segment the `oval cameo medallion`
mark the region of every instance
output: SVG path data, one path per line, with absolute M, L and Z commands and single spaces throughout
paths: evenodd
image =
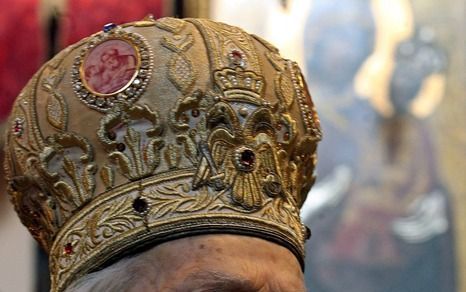
M 127 41 L 119 39 L 110 39 L 99 44 L 89 52 L 83 61 L 80 74 L 84 84 L 88 90 L 97 95 L 111 95 L 119 92 L 125 89 L 132 81 L 136 75 L 140 64 L 139 55 L 137 49 Z

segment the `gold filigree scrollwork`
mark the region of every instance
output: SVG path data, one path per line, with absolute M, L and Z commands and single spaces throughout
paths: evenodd
M 110 189 L 114 186 L 115 180 L 115 172 L 112 166 L 106 165 L 104 165 L 100 170 L 100 175 L 101 179 L 104 184 L 106 189 Z
M 275 85 L 277 97 L 279 98 L 281 102 L 280 105 L 286 109 L 290 108 L 294 102 L 296 98 L 293 86 L 293 82 L 291 81 L 291 77 L 289 72 L 286 70 L 283 72 L 278 73 L 276 78 L 275 79 Z
M 133 22 L 126 25 L 124 27 L 126 26 L 130 26 L 131 25 L 135 27 L 150 27 L 155 25 L 156 21 L 153 15 L 151 14 L 147 14 L 142 20 Z
M 132 205 L 133 198 L 129 196 L 114 199 L 111 204 L 101 204 L 80 227 L 73 230 L 73 232 L 68 233 L 62 241 L 72 248 L 72 252 L 65 254 L 54 255 L 55 263 L 58 267 L 61 273 L 55 276 L 60 277 L 60 274 L 65 273 L 71 269 L 75 264 L 83 259 L 82 257 L 92 252 L 101 247 L 101 245 L 110 239 L 116 237 L 120 234 L 127 232 L 143 225 L 143 220 L 139 215 L 135 214 Z M 58 249 L 57 252 L 62 252 L 62 249 Z
M 171 37 L 164 36 L 161 41 L 162 45 L 175 53 L 168 62 L 168 78 L 176 88 L 186 95 L 191 90 L 196 78 L 196 72 L 190 60 L 186 55 L 186 51 L 193 45 L 194 41 L 192 34 L 187 34 L 185 35 L 175 35 Z
M 190 95 L 178 100 L 174 108 L 170 112 L 169 119 L 171 127 L 176 134 L 176 140 L 179 145 L 182 145 L 184 156 L 189 160 L 192 165 L 197 165 L 199 158 L 198 144 L 207 138 L 206 119 L 205 113 L 209 107 L 214 106 L 214 97 L 213 93 L 208 93 L 206 94 L 199 90 Z
M 169 169 L 176 169 L 179 167 L 181 160 L 181 150 L 179 146 L 173 144 L 169 144 L 165 147 L 164 156 L 164 157 Z
M 290 192 L 281 184 L 282 179 L 278 159 L 273 150 L 279 148 L 279 144 L 288 144 L 296 138 L 296 124 L 288 115 L 275 113 L 277 109 L 261 98 L 262 88 L 262 77 L 258 76 L 253 72 L 245 71 L 240 68 L 235 69 L 225 68 L 214 73 L 214 78 L 225 96 L 220 96 L 213 94 L 205 95 L 199 92 L 180 100 L 171 112 L 171 124 L 175 131 L 179 133 L 178 140 L 184 143 L 193 161 L 198 161 L 197 170 L 194 176 L 192 185 L 195 190 L 206 185 L 219 191 L 228 189 L 233 203 L 240 206 L 245 210 L 256 210 L 262 208 L 269 197 L 288 201 L 287 196 L 291 196 Z M 277 127 L 282 127 L 283 131 L 277 131 Z
M 286 60 L 280 56 L 281 55 L 277 52 L 269 51 L 265 53 L 266 56 L 271 65 L 276 69 L 274 70 L 281 72 L 285 70 L 287 66 Z
M 148 216 L 152 220 L 165 217 L 167 214 L 188 213 L 192 213 L 209 207 L 217 198 L 221 193 L 214 196 L 205 188 L 201 188 L 196 191 L 191 191 L 190 185 L 187 183 L 181 183 L 174 185 L 167 185 L 159 187 L 144 196 L 148 198 L 151 207 Z
M 237 69 L 226 68 L 214 72 L 214 78 L 218 87 L 220 88 L 227 99 L 233 101 L 237 100 L 242 101 L 248 101 L 253 103 L 264 104 L 268 103 L 262 98 L 264 87 L 264 82 L 263 78 L 252 71 L 246 71 L 239 67 L 235 68 Z
M 316 110 L 309 93 L 303 76 L 296 62 L 288 61 L 287 67 L 291 74 L 291 78 L 297 99 L 298 105 L 301 112 L 302 119 L 306 130 L 308 134 L 313 136 L 318 140 L 320 140 L 322 135 L 320 123 Z
M 170 111 L 170 124 L 175 132 L 181 132 L 188 131 L 205 118 L 205 113 L 207 109 L 214 105 L 214 94 L 210 93 L 206 94 L 199 90 L 190 95 L 177 100 L 175 107 Z
M 34 111 L 31 107 L 33 93 L 37 85 L 37 78 L 38 74 L 36 74 L 22 91 L 18 97 L 13 108 L 11 118 L 12 123 L 6 134 L 5 153 L 5 158 L 4 162 L 6 179 L 9 182 L 6 189 L 9 194 L 21 221 L 30 231 L 32 235 L 44 249 L 48 249 L 52 244 L 55 233 L 59 226 L 59 220 L 55 211 L 55 200 L 49 193 L 44 191 L 42 180 L 38 175 L 36 167 L 38 164 L 38 154 L 42 148 L 43 142 L 34 122 Z
M 272 220 L 283 223 L 285 225 L 293 229 L 297 237 L 302 241 L 304 241 L 304 237 L 303 226 L 300 222 L 300 214 L 299 209 L 295 200 L 291 196 L 287 196 L 282 199 L 278 199 L 271 201 L 266 204 L 262 210 L 262 216 L 268 220 Z
M 297 136 L 296 121 L 288 114 L 281 114 L 275 130 L 276 132 L 276 137 L 278 142 L 283 146 L 287 148 L 289 148 L 286 146 L 292 145 L 292 144 L 295 140 Z
M 156 21 L 155 24 L 158 28 L 168 31 L 172 33 L 177 33 L 183 29 L 186 25 L 186 22 L 182 20 L 174 18 L 170 18 L 166 17 L 168 18 L 161 18 Z
M 317 162 L 316 146 L 317 148 L 316 138 L 312 138 L 307 136 L 300 141 L 296 148 L 294 153 L 293 162 L 296 166 L 294 170 L 290 172 L 292 185 L 296 192 L 295 197 L 300 207 L 305 200 L 309 191 L 314 183 L 316 178 L 314 174 L 314 170 Z M 296 189 L 296 186 L 301 186 L 300 189 Z
M 64 218 L 68 218 L 74 211 L 92 199 L 95 189 L 95 175 L 97 168 L 93 160 L 93 150 L 91 144 L 84 138 L 70 132 L 64 133 L 56 134 L 47 138 L 47 143 L 40 155 L 40 162 L 39 167 L 40 175 L 54 187 L 48 190 L 53 193 L 53 195 L 57 202 L 58 207 Z
M 55 202 L 50 196 L 43 192 L 30 176 L 17 176 L 12 178 L 11 182 L 7 188 L 8 192 L 11 196 L 11 200 L 23 224 L 28 227 L 32 235 L 39 243 L 42 247 L 47 248 L 51 246 L 54 234 L 58 227 L 58 223 L 55 211 Z
M 131 208 L 133 199 L 130 197 L 121 199 L 112 204 L 108 204 L 99 209 L 95 212 L 90 220 L 88 220 L 85 228 L 87 235 L 85 241 L 80 243 L 82 249 L 87 253 L 93 250 L 102 242 L 106 239 L 110 238 L 136 227 L 141 224 L 142 219 L 139 215 L 135 214 L 133 209 Z
M 213 69 L 219 69 L 227 67 L 230 65 L 229 53 L 235 50 L 243 52 L 247 61 L 247 68 L 261 75 L 261 70 L 260 61 L 252 39 L 249 35 L 239 28 L 230 26 L 226 24 L 216 22 L 204 19 L 189 19 L 188 21 L 196 25 L 203 35 L 210 55 L 209 55 Z
M 276 52 L 268 51 L 270 52 L 266 52 L 266 56 L 269 61 L 276 71 L 276 75 L 274 79 L 274 83 L 275 91 L 277 97 L 280 101 L 279 105 L 282 112 L 285 112 L 289 110 L 293 104 L 295 99 L 297 98 L 293 82 L 291 73 L 287 64 L 286 60 L 284 59 Z
M 50 94 L 47 99 L 46 111 L 47 115 L 47 119 L 50 124 L 57 129 L 64 131 L 66 131 L 67 127 L 68 119 L 68 107 L 65 101 L 64 95 L 60 93 L 57 88 L 63 79 L 65 71 L 62 67 L 55 72 L 51 75 L 43 79 L 42 84 L 43 89 Z
M 193 187 L 198 188 L 203 185 L 208 185 L 218 189 L 227 188 L 231 190 L 231 197 L 232 201 L 247 210 L 255 210 L 263 207 L 266 197 L 283 197 L 283 192 L 280 182 L 280 170 L 273 150 L 276 143 L 274 133 L 275 120 L 270 109 L 262 107 L 252 112 L 242 126 L 236 112 L 228 103 L 219 102 L 210 108 L 206 115 L 207 128 L 210 132 L 207 141 L 200 143 L 199 149 L 202 157 L 193 180 Z
M 12 143 L 16 144 L 17 147 L 12 147 L 12 150 L 14 150 L 16 156 L 19 156 L 20 161 L 25 161 L 27 156 L 26 154 L 29 152 L 37 152 L 40 146 L 32 142 L 35 134 L 33 130 L 32 131 L 30 125 L 28 102 L 26 101 L 21 101 L 17 107 L 13 109 L 13 116 L 15 117 L 12 121 L 10 131 L 8 136 Z M 19 169 L 24 170 L 25 166 L 20 164 Z M 10 144 L 6 145 L 14 146 Z
M 160 151 L 164 143 L 161 137 L 163 130 L 158 113 L 150 109 L 147 105 L 141 106 L 135 106 L 118 105 L 114 109 L 101 119 L 101 124 L 98 133 L 100 140 L 105 146 L 109 154 L 109 158 L 116 163 L 120 172 L 126 177 L 131 180 L 137 180 L 152 175 L 155 170 L 160 164 Z

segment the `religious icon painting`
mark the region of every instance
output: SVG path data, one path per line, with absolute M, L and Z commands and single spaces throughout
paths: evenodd
M 87 88 L 98 94 L 111 94 L 120 91 L 126 87 L 133 78 L 139 65 L 139 62 L 136 49 L 127 42 L 123 40 L 116 39 L 114 40 L 109 40 L 100 44 L 91 50 L 85 59 L 82 66 L 81 77 Z
M 117 26 L 113 25 L 110 29 L 105 27 L 103 33 L 94 36 L 95 40 L 87 45 L 76 58 L 72 71 L 72 78 L 73 88 L 78 97 L 89 107 L 104 112 L 112 108 L 116 101 L 131 103 L 138 99 L 145 90 L 152 70 L 153 56 L 145 40 L 140 36 L 136 34 L 127 32 Z

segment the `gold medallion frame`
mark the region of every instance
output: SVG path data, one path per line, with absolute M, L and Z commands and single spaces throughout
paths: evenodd
M 128 32 L 119 27 L 117 27 L 111 31 L 98 34 L 92 37 L 95 38 L 85 46 L 76 57 L 71 72 L 72 87 L 78 98 L 89 107 L 102 112 L 106 112 L 112 108 L 115 102 L 122 102 L 133 103 L 144 93 L 151 76 L 153 65 L 153 54 L 146 40 L 141 36 L 137 34 Z M 118 40 L 123 41 L 130 45 L 135 50 L 137 62 L 136 69 L 131 78 L 126 85 L 112 93 L 101 93 L 94 90 L 86 83 L 83 70 L 85 60 L 94 49 L 103 43 L 112 40 Z

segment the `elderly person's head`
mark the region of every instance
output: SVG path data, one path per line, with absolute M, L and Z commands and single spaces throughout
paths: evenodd
M 18 97 L 10 118 L 12 126 L 7 138 L 5 166 L 13 203 L 23 223 L 49 254 L 52 291 L 304 291 L 303 270 L 304 243 L 311 233 L 300 221 L 299 211 L 313 182 L 313 172 L 316 160 L 316 146 L 321 137 L 318 119 L 301 73 L 296 63 L 282 58 L 274 47 L 265 41 L 238 28 L 207 20 L 163 18 L 156 21 L 149 19 L 119 26 L 108 24 L 103 31 L 65 49 L 40 69 Z M 85 82 L 87 58 L 109 41 L 131 48 L 138 67 L 125 83 L 110 93 L 97 91 Z

